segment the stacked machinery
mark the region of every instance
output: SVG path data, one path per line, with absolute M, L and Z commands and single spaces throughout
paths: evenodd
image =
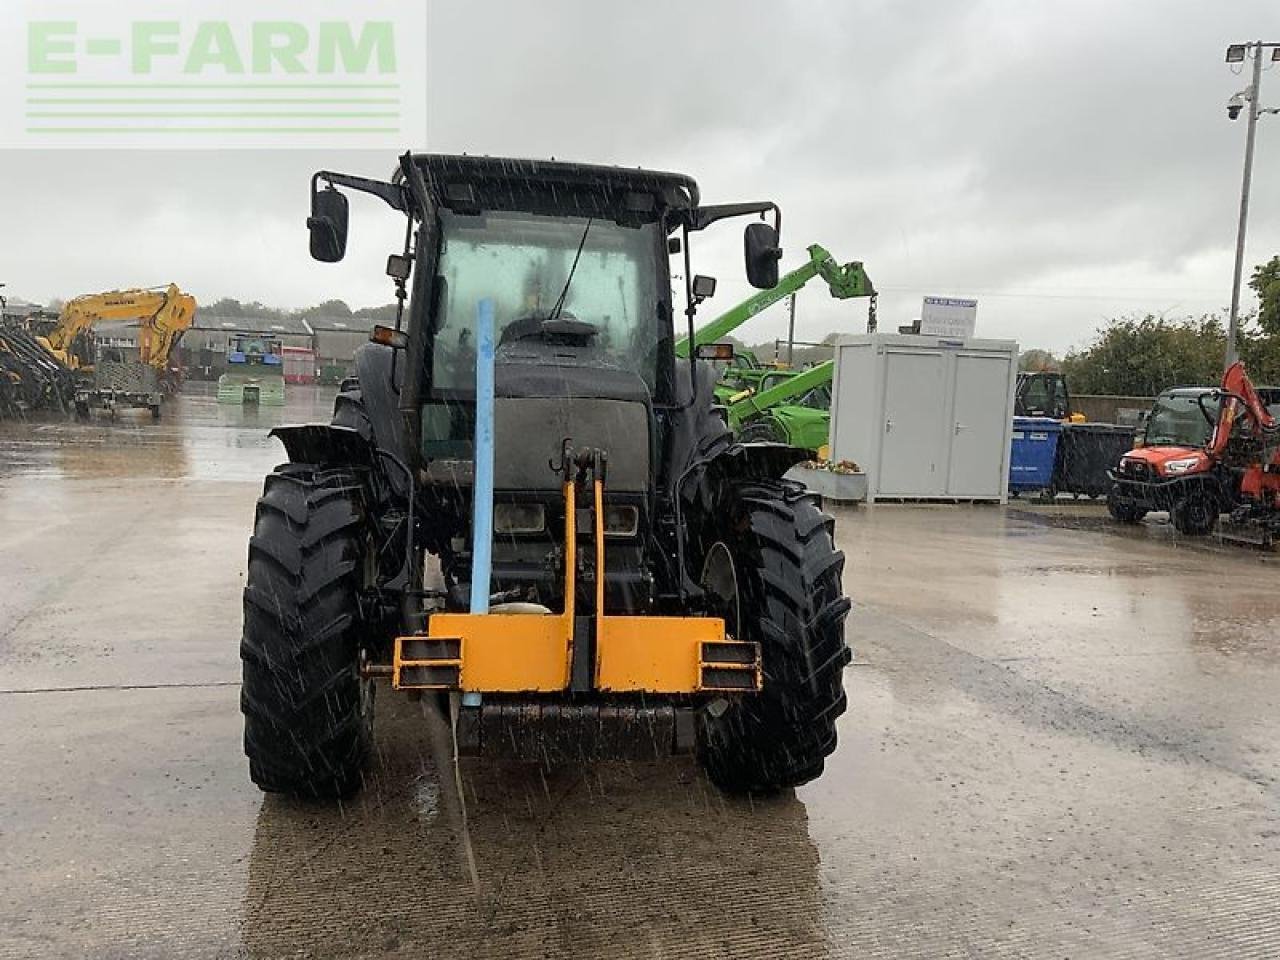
M 149 409 L 154 419 L 159 419 L 162 394 L 173 391 L 177 372 L 170 369 L 170 359 L 183 333 L 193 324 L 196 300 L 171 283 L 167 288 L 119 290 L 76 297 L 66 303 L 53 330 L 39 340 L 51 356 L 65 368 L 76 374 L 75 408 L 78 415 L 87 417 L 93 407 L 114 411 L 123 406 Z M 99 322 L 114 320 L 138 320 L 138 359 L 127 358 L 122 350 L 86 343 L 91 328 Z
M 72 402 L 78 415 L 87 416 L 92 406 L 114 410 L 120 406 L 146 407 L 158 419 L 162 393 L 173 390 L 176 374 L 168 363 L 184 331 L 191 326 L 196 308 L 195 300 L 172 284 L 164 289 L 133 289 L 80 296 L 68 302 L 44 336 L 25 326 L 10 323 L 0 331 L 0 405 L 12 411 L 50 405 L 65 409 Z M 118 348 L 97 348 L 89 335 L 95 324 L 111 320 L 139 320 L 138 360 L 127 359 Z

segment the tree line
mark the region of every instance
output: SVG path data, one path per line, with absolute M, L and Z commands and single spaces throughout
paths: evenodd
M 1226 319 L 1217 313 L 1196 317 L 1170 318 L 1149 313 L 1112 318 L 1101 325 L 1090 344 L 1060 357 L 1040 348 L 1023 351 L 1018 364 L 1021 370 L 1060 370 L 1067 376 L 1073 393 L 1151 396 L 1175 385 L 1213 385 L 1220 381 L 1226 346 Z M 1237 346 L 1254 382 L 1280 385 L 1280 254 L 1255 268 L 1248 283 L 1260 302 L 1256 312 L 1241 317 Z M 244 302 L 226 296 L 201 308 L 215 316 L 280 318 L 295 317 L 355 317 L 389 324 L 395 322 L 396 304 L 353 309 L 342 299 L 331 299 L 300 310 L 283 310 L 254 301 Z M 837 332 L 825 336 L 821 346 L 796 346 L 795 363 L 797 367 L 830 359 Z M 738 350 L 751 350 L 761 362 L 772 362 L 776 351 L 773 340 L 751 346 L 728 336 Z M 785 342 L 778 350 L 785 357 Z
M 1215 385 L 1220 381 L 1227 340 L 1227 320 L 1218 314 L 1175 319 L 1149 314 L 1110 319 L 1097 331 L 1092 343 L 1059 359 L 1048 351 L 1031 349 L 1020 356 L 1020 370 L 1060 370 L 1067 376 L 1073 393 L 1151 396 L 1176 385 Z M 1238 351 L 1255 383 L 1280 384 L 1280 255 L 1255 268 L 1248 284 L 1260 300 L 1258 311 L 1241 317 L 1237 341 Z
M 327 300 L 312 306 L 295 310 L 286 310 L 266 305 L 258 301 L 243 302 L 229 297 L 224 297 L 206 305 L 201 304 L 201 310 L 214 316 L 231 317 L 249 317 L 275 319 L 325 317 L 344 317 L 365 318 L 380 323 L 393 323 L 396 317 L 397 305 L 393 303 L 379 306 L 353 309 L 342 299 Z

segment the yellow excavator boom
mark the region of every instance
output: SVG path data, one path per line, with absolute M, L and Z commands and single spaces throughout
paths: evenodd
M 100 320 L 140 320 L 139 344 L 141 361 L 162 372 L 166 368 L 171 352 L 184 331 L 192 325 L 196 308 L 195 298 L 182 291 L 173 283 L 163 290 L 134 289 L 84 295 L 67 302 L 62 311 L 57 325 L 40 343 L 67 367 L 75 369 L 82 366 L 71 350 L 77 338 Z

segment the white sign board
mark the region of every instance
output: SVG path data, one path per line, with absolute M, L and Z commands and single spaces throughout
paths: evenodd
M 926 296 L 923 301 L 920 324 L 920 334 L 962 338 L 972 337 L 975 331 L 977 304 L 976 300 Z

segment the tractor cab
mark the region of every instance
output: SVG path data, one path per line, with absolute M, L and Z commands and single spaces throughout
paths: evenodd
M 1157 398 L 1147 418 L 1137 446 L 1124 455 L 1119 466 L 1119 475 L 1144 480 L 1186 475 L 1208 469 L 1209 460 L 1201 455 L 1212 434 L 1217 417 L 1219 401 L 1216 390 L 1208 387 L 1180 387 L 1164 391 Z
M 283 406 L 285 396 L 282 348 L 280 341 L 272 335 L 238 333 L 229 338 L 226 351 L 226 371 L 219 377 L 217 399 L 220 404 L 240 405 Z
M 274 336 L 263 334 L 257 335 L 239 334 L 229 338 L 227 349 L 227 363 L 235 365 L 243 364 L 248 365 L 277 366 L 282 364 L 282 352 L 280 343 Z
M 1061 373 L 1048 371 L 1020 372 L 1017 376 L 1015 399 L 1015 415 L 1023 417 L 1049 417 L 1059 420 L 1065 420 L 1071 417 L 1072 412 L 1071 399 L 1066 379 Z

